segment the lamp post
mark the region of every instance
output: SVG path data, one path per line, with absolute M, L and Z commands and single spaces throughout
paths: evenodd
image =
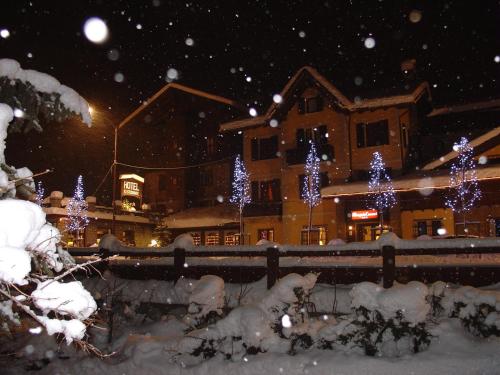
M 112 211 L 111 234 L 116 235 L 116 198 L 117 188 L 116 184 L 117 178 L 117 162 L 118 140 L 118 130 L 121 124 L 119 125 L 115 125 L 114 121 L 109 118 L 105 116 L 103 112 L 93 107 L 89 107 L 89 111 L 92 117 L 97 118 L 113 126 L 114 132 L 113 160 L 112 167 Z
M 118 137 L 118 126 L 114 125 L 114 149 L 113 153 L 112 176 L 112 220 L 111 233 L 116 236 L 115 228 L 116 218 L 116 192 L 117 170 L 117 159 Z

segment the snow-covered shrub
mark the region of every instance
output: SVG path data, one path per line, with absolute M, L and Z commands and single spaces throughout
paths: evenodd
M 17 197 L 30 198 L 34 192 L 33 173 L 27 168 L 16 168 L 6 164 L 4 150 L 8 131 L 33 128 L 41 131 L 40 119 L 60 121 L 77 115 L 90 125 L 90 117 L 88 103 L 71 89 L 61 84 L 54 78 L 46 74 L 30 70 L 23 70 L 16 61 L 8 59 L 0 59 L 0 315 L 14 323 L 19 323 L 17 312 L 29 316 L 39 325 L 31 330 L 39 334 L 43 326 L 49 335 L 62 334 L 68 344 L 83 339 L 90 316 L 94 313 L 97 307 L 95 301 L 79 282 L 63 283 L 64 277 L 81 266 L 75 265 L 70 255 L 60 247 L 60 232 L 45 221 L 45 214 L 40 206 L 30 202 L 13 198 Z M 13 117 L 13 108 L 23 111 L 23 116 Z M 56 277 L 64 268 L 65 272 Z M 2 327 L 8 329 L 7 325 L 3 323 Z
M 210 275 L 205 275 L 195 282 L 194 288 L 189 298 L 188 313 L 185 318 L 185 322 L 193 327 L 199 328 L 202 325 L 215 323 L 215 321 L 223 315 L 223 310 L 225 302 L 224 280 L 218 276 Z
M 500 336 L 500 292 L 487 290 L 482 290 L 468 286 L 457 289 L 450 293 L 442 300 L 443 308 L 450 312 L 449 316 L 459 318 L 466 329 L 475 336 L 487 337 L 492 336 Z
M 428 291 L 424 284 L 417 282 L 411 282 L 405 285 L 398 284 L 389 289 L 384 289 L 375 284 L 368 282 L 364 282 L 354 286 L 351 292 L 354 315 L 345 317 L 338 324 L 327 326 L 320 332 L 321 340 L 320 347 L 332 349 L 343 347 L 348 349 L 361 348 L 366 355 L 372 355 L 397 356 L 412 352 L 418 352 L 430 344 L 431 335 L 427 330 L 425 321 L 430 308 L 426 298 Z
M 196 357 L 200 360 L 220 354 L 229 359 L 239 359 L 244 355 L 270 351 L 275 352 L 293 352 L 299 348 L 312 345 L 313 340 L 308 333 L 312 324 L 307 318 L 306 299 L 318 278 L 314 273 L 303 276 L 296 274 L 289 274 L 278 282 L 261 300 L 252 304 L 235 308 L 224 318 L 205 328 L 192 331 L 180 342 L 178 360 L 184 362 L 189 361 L 189 357 Z

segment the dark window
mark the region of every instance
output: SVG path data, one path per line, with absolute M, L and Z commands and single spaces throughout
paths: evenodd
M 296 130 L 296 138 L 297 148 L 303 152 L 308 152 L 310 143 L 313 142 L 316 146 L 317 151 L 320 157 L 322 152 L 324 151 L 324 146 L 328 144 L 328 140 L 327 125 L 320 125 L 313 128 L 299 129 Z M 333 155 L 327 155 L 332 158 L 333 158 Z M 331 160 L 330 158 L 327 160 Z
M 251 192 L 252 202 L 256 202 L 260 200 L 259 197 L 259 182 L 257 181 L 252 181 L 251 184 Z
M 500 219 L 495 219 L 495 235 L 496 237 L 500 237 Z
M 275 180 L 263 181 L 252 181 L 251 185 L 252 193 L 252 202 L 277 202 L 281 201 L 280 184 L 280 179 L 273 179 Z
M 211 169 L 207 169 L 205 170 L 201 170 L 200 173 L 200 185 L 203 186 L 209 186 L 213 185 L 213 173 Z
M 258 139 L 255 138 L 251 140 L 251 154 L 252 160 L 263 160 L 275 158 L 277 157 L 278 147 L 278 136 L 271 136 L 273 137 Z
M 312 113 L 321 111 L 323 108 L 323 101 L 322 97 L 318 96 L 314 97 L 300 98 L 298 108 L 300 114 L 308 113 Z
M 305 179 L 305 174 L 302 174 L 298 176 L 299 190 L 299 195 L 300 199 L 304 199 L 303 193 L 304 189 Z M 328 174 L 327 172 L 321 172 L 320 175 L 320 189 L 330 185 Z
M 414 222 L 414 236 L 417 237 L 422 235 L 437 236 L 439 235 L 438 230 L 443 227 L 443 222 L 441 219 L 437 220 L 433 220 L 431 219 L 427 220 L 423 219 L 424 220 L 419 220 Z
M 161 175 L 159 175 L 158 183 L 158 187 L 159 191 L 165 191 L 167 188 L 167 176 L 163 174 Z
M 377 121 L 379 122 L 367 123 L 358 123 L 356 126 L 357 146 L 358 148 L 385 145 L 389 145 L 389 139 L 388 120 Z

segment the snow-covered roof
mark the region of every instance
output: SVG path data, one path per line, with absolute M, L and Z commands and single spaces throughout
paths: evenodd
M 472 111 L 484 111 L 489 110 L 496 111 L 500 111 L 500 99 L 494 99 L 492 100 L 470 103 L 459 105 L 437 108 L 431 111 L 428 115 L 428 117 L 433 117 L 443 115 Z
M 486 142 L 492 140 L 500 136 L 500 126 L 476 138 L 469 142 L 471 147 L 476 148 L 482 145 Z M 425 165 L 421 170 L 432 170 L 449 162 L 454 159 L 458 156 L 458 152 L 452 150 L 452 151 L 436 160 L 433 161 Z
M 415 103 L 426 93 L 430 95 L 429 85 L 425 82 L 416 87 L 414 91 L 409 94 L 361 100 L 355 103 L 351 101 L 314 68 L 306 66 L 300 69 L 288 82 L 280 94 L 283 99 L 282 103 L 272 103 L 264 115 L 255 117 L 228 122 L 220 125 L 221 131 L 228 131 L 248 128 L 262 125 L 270 121 L 279 107 L 286 102 L 293 92 L 293 86 L 301 79 L 307 75 L 309 75 L 337 100 L 338 106 L 350 112 L 366 109 L 371 109 L 408 103 Z
M 425 175 L 411 175 L 404 178 L 396 179 L 392 181 L 394 190 L 396 192 L 423 191 L 431 191 L 434 189 L 444 189 L 449 187 L 449 174 L 445 170 L 438 173 Z M 343 196 L 364 195 L 369 193 L 367 180 L 358 182 L 350 183 L 339 185 L 332 185 L 321 189 L 322 198 Z M 478 168 L 476 171 L 478 181 L 483 181 L 493 179 L 500 179 L 500 166 L 491 166 L 483 168 Z
M 118 124 L 118 128 L 121 128 L 129 122 L 154 102 L 161 96 L 173 90 L 180 91 L 189 94 L 205 98 L 209 100 L 215 101 L 226 105 L 236 107 L 241 107 L 236 101 L 220 96 L 209 93 L 196 89 L 177 83 L 172 83 L 167 84 L 163 87 L 151 97 L 145 101 L 141 105 Z
M 123 174 L 119 176 L 120 181 L 122 179 L 133 179 L 138 181 L 144 183 L 144 178 L 135 174 Z
M 214 227 L 239 222 L 239 215 L 236 207 L 225 205 L 219 205 L 211 207 L 199 207 L 187 209 L 171 215 L 165 218 L 164 222 L 168 228 L 178 229 L 183 228 Z
M 134 215 L 115 215 L 115 221 L 136 223 L 149 224 L 153 225 L 153 223 L 146 217 Z M 93 211 L 88 211 L 87 216 L 91 219 L 95 219 L 112 220 L 112 216 L 113 216 L 111 212 Z M 67 212 L 66 208 L 58 207 L 43 207 L 43 211 L 48 215 L 55 215 L 66 216 Z
M 354 111 L 363 109 L 367 109 L 384 107 L 410 103 L 415 103 L 427 92 L 429 95 L 430 91 L 429 86 L 427 82 L 424 82 L 417 86 L 414 91 L 408 94 L 404 95 L 398 95 L 394 96 L 384 97 L 369 99 L 363 99 L 349 107 L 350 111 Z

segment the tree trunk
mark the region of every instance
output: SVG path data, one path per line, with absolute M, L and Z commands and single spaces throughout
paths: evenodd
M 243 225 L 242 213 L 243 209 L 240 205 L 240 234 L 239 238 L 240 242 L 240 245 L 244 245 Z
M 309 211 L 308 226 L 307 239 L 307 243 L 309 246 L 311 242 L 310 239 L 310 235 L 312 224 L 312 205 L 309 205 Z

